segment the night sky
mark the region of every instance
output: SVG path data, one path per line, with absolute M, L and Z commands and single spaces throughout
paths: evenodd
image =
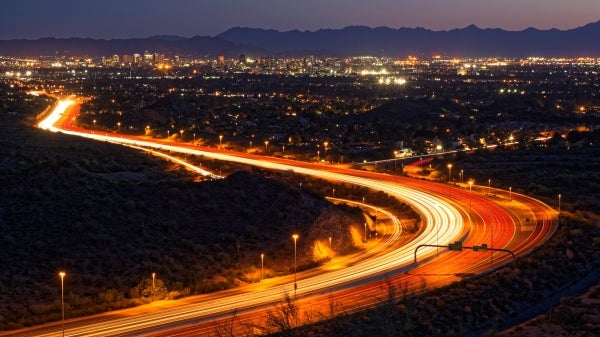
M 281 0 L 0 0 L 0 39 L 55 37 L 119 38 L 146 37 L 154 35 L 178 35 L 186 37 L 197 35 L 216 35 L 230 28 L 239 26 L 246 27 L 269 28 L 280 30 L 316 30 L 322 28 L 342 28 L 349 25 L 386 26 L 393 28 L 408 27 L 422 27 L 435 30 L 445 30 L 464 27 L 473 24 L 483 28 L 502 28 L 508 30 L 520 30 L 530 27 L 545 29 L 553 28 L 570 29 L 600 20 L 600 0 L 299 0 L 295 1 Z

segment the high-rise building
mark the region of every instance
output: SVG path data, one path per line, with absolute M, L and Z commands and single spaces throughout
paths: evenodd
M 153 61 L 153 54 L 147 51 L 145 51 L 144 54 L 144 62 L 147 63 L 152 63 Z
M 153 60 L 153 61 L 155 64 L 162 63 L 164 59 L 164 54 L 156 53 L 154 53 Z

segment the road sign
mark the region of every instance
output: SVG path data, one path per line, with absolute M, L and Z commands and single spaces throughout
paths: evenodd
M 483 244 L 480 246 L 474 246 L 472 247 L 473 251 L 487 251 L 488 249 L 487 244 Z

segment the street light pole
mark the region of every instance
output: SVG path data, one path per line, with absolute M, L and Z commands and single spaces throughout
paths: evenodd
M 261 253 L 261 280 L 264 278 L 264 253 Z
M 156 273 L 154 271 L 152 274 L 152 301 L 156 300 L 155 299 L 155 277 Z
M 453 165 L 451 164 L 447 164 L 447 165 L 449 172 L 449 176 L 448 181 L 451 182 L 452 182 L 452 178 L 451 171 Z
M 509 187 L 509 201 L 512 201 L 512 187 Z
M 469 215 L 471 218 L 472 201 L 472 189 L 473 181 L 471 180 L 468 181 L 469 189 Z
M 491 179 L 488 179 L 488 195 L 491 196 Z
M 64 299 L 64 278 L 66 274 L 66 273 L 62 271 L 58 273 L 61 279 L 61 300 L 62 320 L 62 336 L 64 337 L 65 333 L 64 322 L 65 318 Z
M 268 147 L 269 141 L 267 140 L 265 140 L 265 154 L 268 154 Z
M 296 280 L 297 274 L 296 276 L 297 272 L 297 240 L 299 237 L 299 235 L 297 234 L 293 234 L 292 237 L 294 241 L 294 297 L 296 296 L 297 284 L 297 278 Z
M 561 212 L 561 199 L 562 195 L 560 194 L 558 194 L 558 212 Z
M 367 240 L 367 224 L 365 221 L 364 226 L 364 241 L 366 244 Z

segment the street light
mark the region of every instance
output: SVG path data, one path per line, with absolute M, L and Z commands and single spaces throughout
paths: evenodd
M 509 201 L 512 201 L 512 187 L 509 187 Z
M 448 179 L 451 183 L 452 179 L 451 170 L 453 165 L 451 164 L 447 164 L 447 165 L 449 172 L 449 179 Z
M 155 277 L 156 273 L 154 271 L 152 274 L 152 301 L 156 300 L 155 299 Z
M 558 212 L 561 212 L 561 196 L 562 198 L 561 194 L 558 194 Z
M 118 130 L 120 131 L 121 122 L 117 122 Z
M 264 277 L 264 253 L 261 253 L 260 258 L 261 256 L 261 281 Z
M 329 239 L 329 247 L 331 250 L 332 244 L 332 238 L 330 235 L 328 239 Z
M 335 188 L 333 188 L 332 191 L 332 198 L 335 198 Z
M 491 195 L 491 179 L 488 179 L 488 195 L 492 196 Z
M 468 182 L 469 188 L 469 216 L 471 216 L 472 198 L 472 186 L 474 182 L 470 179 Z
M 183 134 L 184 130 L 180 130 L 181 138 L 180 136 L 180 141 L 183 141 Z
M 267 140 L 266 139 L 264 143 L 265 145 L 265 154 L 268 154 L 268 147 L 269 141 Z
M 221 148 L 222 144 L 223 135 L 219 135 L 219 145 Z
M 93 120 L 94 129 L 96 129 L 96 119 Z
M 462 184 L 464 181 L 464 173 L 462 168 L 460 171 L 460 183 Z
M 66 274 L 64 271 L 58 272 L 61 279 L 61 299 L 62 319 L 62 336 L 64 337 L 65 333 L 64 322 L 65 317 L 64 300 L 64 278 Z
M 297 240 L 299 237 L 299 235 L 297 234 L 293 234 L 292 237 L 294 241 L 294 296 L 296 296 L 297 282 L 296 283 L 297 263 L 297 253 L 296 255 L 297 249 L 296 250 L 297 244 Z

